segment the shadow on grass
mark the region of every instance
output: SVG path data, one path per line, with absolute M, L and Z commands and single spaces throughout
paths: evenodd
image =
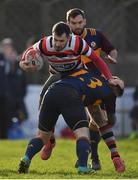
M 135 171 L 134 173 L 133 169 L 131 172 L 130 169 L 128 173 L 127 169 L 124 173 L 117 173 L 117 172 L 113 175 L 114 177 L 112 178 L 119 179 L 117 178 L 122 179 L 120 178 L 125 179 L 135 179 L 136 178 L 137 180 L 138 176 L 138 172 Z M 103 175 L 104 176 L 111 177 L 111 173 L 104 172 Z
M 63 171 L 58 171 L 52 172 L 48 171 L 46 172 L 42 172 L 34 170 L 31 171 L 30 170 L 28 174 L 30 175 L 34 175 L 32 176 L 37 175 L 43 176 L 46 175 L 52 176 L 54 175 L 69 176 L 67 175 L 72 176 L 77 174 L 75 172 L 67 171 L 68 172 L 61 170 Z M 17 171 L 18 170 L 4 169 L 2 170 L 0 170 L 0 177 L 4 177 L 2 178 L 6 177 L 5 178 L 10 176 L 10 175 L 14 176 L 12 175 L 17 175 L 15 176 L 19 175 Z
M 60 171 L 51 171 L 53 172 L 48 171 L 44 172 L 40 172 L 33 170 L 28 173 L 31 174 L 36 175 L 34 174 L 39 175 L 61 175 L 65 176 L 72 175 L 70 176 L 75 175 L 77 174 L 74 172 L 69 171 L 65 171 L 61 170 L 62 171 L 58 170 Z
M 37 179 L 39 175 L 40 176 L 48 176 L 48 178 L 52 177 L 52 176 L 54 177 L 59 176 L 57 177 L 61 176 L 59 177 L 63 178 L 61 177 L 68 178 L 74 177 L 78 175 L 77 172 L 67 171 L 63 171 L 63 168 L 62 170 L 48 171 L 42 172 L 35 170 L 30 170 L 28 174 L 30 176 L 28 177 L 33 176 L 34 179 L 35 174 Z M 125 179 L 131 179 L 138 178 L 138 172 L 134 171 L 136 172 L 132 171 L 131 173 L 130 169 L 128 173 L 127 171 L 123 173 L 120 173 L 122 174 L 117 173 L 112 176 L 113 177 L 116 179 L 120 178 Z M 20 174 L 18 174 L 17 170 L 5 169 L 1 170 L 0 171 L 0 178 L 5 178 L 5 179 L 10 177 L 11 176 L 15 176 L 16 179 L 19 179 Z M 111 173 L 104 172 L 103 174 L 102 172 L 102 176 L 105 177 L 109 177 L 109 178 L 111 177 Z M 97 176 L 94 178 L 100 178 L 101 176 L 101 174 L 97 173 L 93 176 Z M 21 175 L 26 175 L 24 174 L 20 175 L 22 176 L 23 179 L 23 176 Z
M 10 175 L 11 174 L 16 174 L 17 176 L 18 172 L 16 170 L 6 169 L 2 169 L 4 170 L 0 170 L 0 176 L 6 177 Z

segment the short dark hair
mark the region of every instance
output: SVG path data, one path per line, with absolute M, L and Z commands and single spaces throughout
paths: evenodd
M 85 12 L 82 10 L 78 8 L 74 8 L 69 10 L 68 10 L 66 14 L 66 20 L 68 21 L 71 19 L 69 18 L 74 18 L 79 15 L 81 15 L 84 19 L 85 17 Z
M 65 33 L 67 37 L 68 36 L 71 34 L 70 27 L 64 22 L 61 21 L 57 23 L 53 26 L 52 31 L 52 33 L 54 33 L 59 36 L 60 36 Z

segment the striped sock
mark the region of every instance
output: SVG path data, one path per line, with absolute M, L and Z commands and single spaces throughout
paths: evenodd
M 104 126 L 100 128 L 99 128 L 101 135 L 104 141 L 109 149 L 111 153 L 111 158 L 113 159 L 115 157 L 120 157 L 120 156 L 117 149 L 115 137 L 113 133 L 113 131 L 111 125 L 108 124 Z

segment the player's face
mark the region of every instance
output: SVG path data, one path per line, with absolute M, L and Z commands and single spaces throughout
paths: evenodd
M 72 32 L 77 35 L 81 35 L 83 32 L 84 28 L 86 24 L 86 19 L 83 18 L 82 15 L 79 15 L 74 18 L 71 18 L 71 16 L 68 22 L 68 24 L 70 27 Z
M 68 41 L 68 38 L 66 34 L 64 32 L 61 36 L 57 36 L 54 32 L 53 35 L 53 45 L 56 51 L 60 51 L 65 48 L 66 45 Z

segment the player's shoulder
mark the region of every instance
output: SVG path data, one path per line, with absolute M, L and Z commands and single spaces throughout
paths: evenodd
M 41 43 L 43 47 L 47 48 L 47 50 L 51 49 L 53 47 L 52 40 L 52 35 L 48 36 L 46 36 L 41 39 L 40 43 Z
M 69 46 L 72 46 L 74 44 L 79 43 L 79 42 L 81 38 L 80 36 L 73 34 L 72 34 L 69 41 Z
M 51 38 L 52 40 L 52 35 L 48 35 L 50 36 L 45 36 L 40 39 L 43 41 L 50 42 Z
M 67 45 L 67 48 L 73 50 L 73 51 L 77 51 L 77 50 L 80 46 L 83 42 L 84 43 L 82 38 L 80 36 L 73 34 L 72 34 L 69 41 Z
M 86 28 L 87 33 L 89 33 L 91 35 L 96 35 L 96 29 L 94 28 Z
M 85 28 L 88 34 L 89 32 L 91 36 L 94 36 L 102 34 L 101 30 L 96 28 Z
M 80 36 L 72 33 L 71 36 L 72 40 L 77 39 L 80 37 Z

